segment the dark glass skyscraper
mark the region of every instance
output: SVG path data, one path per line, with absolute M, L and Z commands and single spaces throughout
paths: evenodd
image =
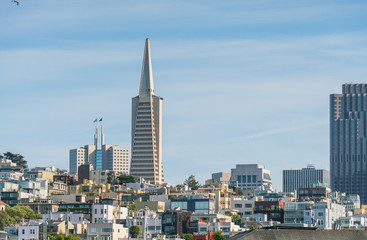
M 366 179 L 367 169 L 367 164 L 366 160 L 367 148 L 367 84 L 344 84 L 342 94 L 330 94 L 330 163 L 331 185 L 333 190 L 354 194 L 359 194 L 361 198 L 361 203 L 367 204 L 367 183 Z

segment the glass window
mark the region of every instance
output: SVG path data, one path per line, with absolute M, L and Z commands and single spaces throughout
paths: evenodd
M 87 230 L 91 233 L 95 233 L 99 231 L 98 230 L 97 228 L 89 228 L 89 230 Z
M 155 226 L 148 226 L 148 230 L 155 230 Z
M 235 208 L 242 208 L 242 204 L 235 204 Z
M 195 201 L 195 209 L 208 209 L 209 207 L 209 202 L 207 201 Z
M 252 204 L 245 204 L 245 207 L 248 208 L 252 208 Z
M 252 178 L 253 181 L 251 182 L 256 183 L 257 179 L 256 181 L 256 175 L 253 175 Z
M 237 180 L 240 184 L 241 182 L 241 176 L 237 176 Z
M 246 183 L 246 177 L 248 176 L 242 176 L 243 182 L 244 183 Z
M 112 228 L 102 228 L 102 232 L 107 233 L 111 233 L 112 232 Z
M 251 175 L 247 176 L 248 181 L 246 182 L 251 183 L 251 176 L 249 176 Z
M 182 210 L 187 210 L 187 201 L 172 201 L 171 204 L 171 208 L 172 210 L 178 207 L 179 208 Z

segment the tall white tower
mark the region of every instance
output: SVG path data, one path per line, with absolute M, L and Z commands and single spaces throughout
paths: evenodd
M 144 178 L 152 183 L 159 185 L 164 183 L 163 167 L 162 162 L 162 102 L 163 98 L 154 95 L 154 88 L 149 39 L 146 38 L 140 85 L 139 95 L 133 98 L 132 99 L 132 156 L 131 161 L 130 174 L 135 176 Z

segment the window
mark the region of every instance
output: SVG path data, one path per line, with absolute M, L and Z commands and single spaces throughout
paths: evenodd
M 105 233 L 111 233 L 112 232 L 112 228 L 102 228 L 102 232 Z
M 198 209 L 208 209 L 209 207 L 209 202 L 207 201 L 196 201 L 195 203 L 195 207 L 196 211 Z
M 233 207 L 238 208 L 242 208 L 242 204 L 235 204 L 235 206 Z
M 148 226 L 148 230 L 155 230 L 155 226 Z
M 252 178 L 252 182 L 255 183 L 256 183 L 256 175 L 253 175 Z
M 241 182 L 241 176 L 237 176 L 237 180 L 240 184 Z
M 103 209 L 101 209 L 101 214 L 103 214 Z
M 97 209 L 95 209 L 95 214 L 97 214 Z
M 98 231 L 98 229 L 96 228 L 90 228 L 87 230 L 91 233 L 97 233 Z
M 171 204 L 171 209 L 174 209 L 178 207 L 182 210 L 187 210 L 187 201 L 172 201 Z
M 248 176 L 242 176 L 243 183 L 246 183 L 246 177 Z
M 110 237 L 108 236 L 102 236 L 101 239 L 104 240 L 110 240 Z
M 251 176 L 249 176 L 251 175 L 247 176 L 248 181 L 246 182 L 251 183 Z
M 245 208 L 252 208 L 252 204 L 245 204 Z
M 25 229 L 22 229 L 22 234 L 25 234 Z
M 318 212 L 318 216 L 323 216 L 323 212 Z

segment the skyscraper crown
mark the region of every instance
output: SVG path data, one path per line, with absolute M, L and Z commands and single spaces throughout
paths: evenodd
M 149 40 L 147 37 L 145 44 L 144 56 L 143 60 L 142 69 L 141 79 L 139 93 L 139 97 L 149 97 L 154 94 L 154 85 L 152 67 L 151 61 L 150 46 Z

